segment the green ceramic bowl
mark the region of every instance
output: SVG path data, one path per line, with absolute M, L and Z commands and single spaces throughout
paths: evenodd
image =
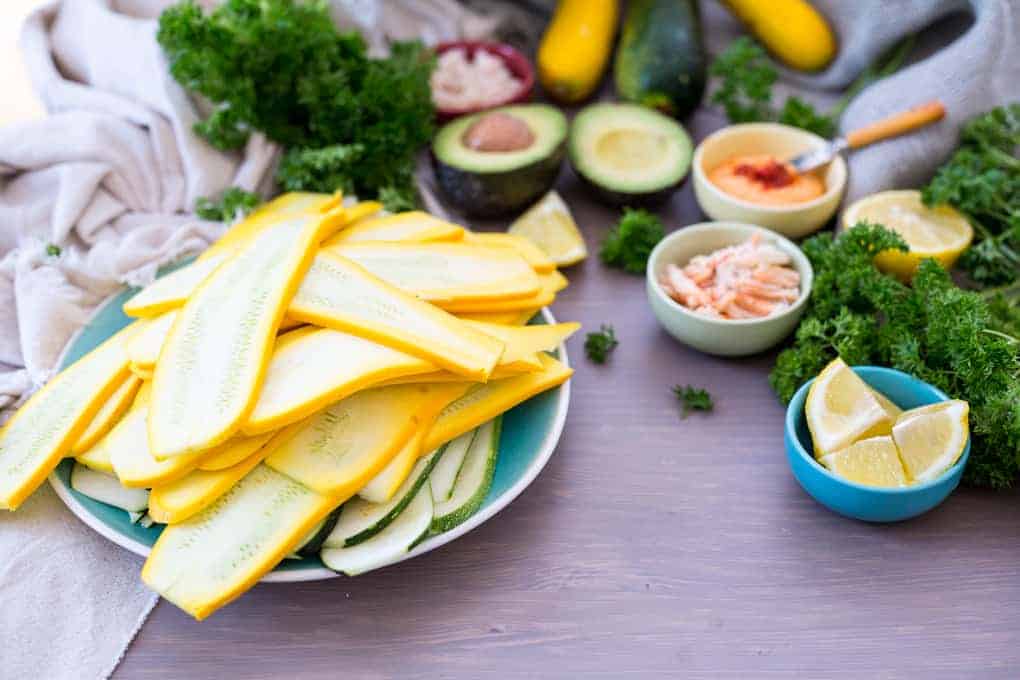
M 650 255 L 646 272 L 646 293 L 654 314 L 664 329 L 681 342 L 708 354 L 723 356 L 743 356 L 762 352 L 776 345 L 794 330 L 805 310 L 813 282 L 813 270 L 807 258 L 795 244 L 779 234 L 757 226 L 733 222 L 708 222 L 681 228 L 662 239 Z M 658 282 L 669 264 L 685 265 L 696 255 L 709 254 L 719 249 L 744 242 L 755 233 L 761 233 L 764 239 L 790 255 L 794 267 L 801 275 L 800 296 L 786 311 L 765 318 L 744 320 L 716 319 L 697 314 L 670 298 Z
M 566 418 L 570 395 L 569 383 L 530 399 L 511 410 L 504 416 L 498 460 L 492 487 L 481 508 L 469 520 L 450 531 L 425 540 L 395 562 L 411 558 L 444 545 L 482 524 L 510 503 L 534 480 L 550 458 L 559 440 Z M 147 528 L 131 523 L 125 511 L 94 500 L 72 489 L 70 485 L 72 459 L 65 459 L 49 477 L 50 483 L 70 510 L 89 526 L 113 542 L 141 556 L 146 556 L 163 528 L 160 524 Z M 131 321 L 120 309 L 136 290 L 131 289 L 113 297 L 100 307 L 92 319 L 69 343 L 59 364 L 64 369 Z M 340 575 L 326 567 L 316 558 L 286 559 L 261 580 L 268 582 L 282 582 L 326 579 Z M 531 323 L 554 323 L 553 315 L 547 309 Z M 560 361 L 568 362 L 565 346 L 560 346 L 557 353 Z

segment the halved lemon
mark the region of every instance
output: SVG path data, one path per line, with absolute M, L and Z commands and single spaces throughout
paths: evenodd
M 533 242 L 553 260 L 558 267 L 567 266 L 581 261 L 587 257 L 587 249 L 582 236 L 566 204 L 555 191 L 551 191 L 522 215 L 509 227 L 508 232 L 527 238 Z
M 961 456 L 969 436 L 969 405 L 965 401 L 951 400 L 907 411 L 900 415 L 892 429 L 892 436 L 899 450 L 902 461 L 908 475 L 917 482 L 925 482 L 937 477 L 954 464 Z
M 920 192 L 915 190 L 899 190 L 876 193 L 858 200 L 843 212 L 842 225 L 846 230 L 861 220 L 881 224 L 901 235 L 911 249 L 907 252 L 885 251 L 876 256 L 876 264 L 881 270 L 892 274 L 906 281 L 912 278 L 922 259 L 933 258 L 940 262 L 946 269 L 950 269 L 961 254 L 973 241 L 973 228 L 963 215 L 948 205 L 929 207 L 923 204 Z
M 820 456 L 843 449 L 859 439 L 890 434 L 893 420 L 867 384 L 841 359 L 837 357 L 818 376 L 809 391 L 806 402 L 805 411 L 808 426 L 814 442 L 815 455 Z
M 820 462 L 837 475 L 849 481 L 868 486 L 883 487 L 902 487 L 907 485 L 908 481 L 893 438 L 889 436 L 879 436 L 858 441 L 845 448 L 822 457 Z

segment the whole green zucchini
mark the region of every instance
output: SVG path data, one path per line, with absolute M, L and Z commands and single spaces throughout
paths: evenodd
M 705 88 L 706 76 L 706 61 L 697 0 L 631 0 L 614 63 L 614 75 L 617 93 L 623 99 L 639 103 L 675 117 L 685 116 L 699 105 Z

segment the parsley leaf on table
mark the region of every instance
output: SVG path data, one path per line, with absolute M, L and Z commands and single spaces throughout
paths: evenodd
M 186 0 L 165 10 L 160 18 L 157 39 L 169 59 L 172 76 L 188 90 L 201 95 L 215 106 L 210 116 L 195 126 L 196 131 L 217 148 L 228 150 L 241 147 L 252 132 L 259 131 L 290 150 L 279 174 L 280 183 L 290 190 L 334 191 L 338 187 L 367 199 L 385 195 L 392 206 L 394 199 L 417 201 L 412 180 L 416 152 L 431 139 L 435 119 L 428 79 L 435 59 L 419 43 L 395 43 L 386 59 L 369 59 L 364 41 L 357 33 L 338 34 L 324 2 L 285 0 L 227 0 L 207 14 L 194 0 Z
M 207 220 L 229 222 L 244 216 L 248 214 L 263 201 L 258 194 L 246 191 L 237 187 L 229 187 L 217 201 L 206 197 L 201 197 L 197 199 L 194 210 L 199 217 Z
M 610 355 L 615 349 L 619 343 L 615 335 L 613 327 L 607 324 L 602 324 L 599 331 L 587 334 L 584 345 L 586 355 L 593 363 L 604 364 Z
M 608 234 L 601 247 L 600 258 L 607 265 L 635 274 L 644 274 L 648 258 L 655 246 L 664 237 L 664 227 L 657 216 L 645 210 L 625 208 L 623 215 L 616 227 Z
M 52 243 L 48 243 L 45 248 L 45 252 L 47 256 L 55 257 L 59 257 L 62 251 L 60 247 Z
M 693 410 L 704 411 L 712 411 L 714 408 L 714 402 L 707 390 L 689 385 L 684 386 L 676 385 L 672 388 L 674 394 L 681 404 L 682 408 L 681 418 L 686 418 Z

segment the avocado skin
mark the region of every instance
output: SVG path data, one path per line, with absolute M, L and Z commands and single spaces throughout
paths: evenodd
M 677 118 L 685 116 L 700 105 L 706 82 L 706 57 L 703 45 L 699 8 L 696 0 L 632 0 L 629 5 L 614 64 L 614 77 L 617 93 L 623 99 L 650 107 Z
M 551 154 L 531 164 L 507 171 L 492 173 L 479 173 L 462 169 L 442 161 L 433 153 L 432 160 L 438 183 L 447 200 L 466 215 L 476 217 L 499 217 L 522 210 L 533 203 L 553 187 L 559 174 L 566 151 L 565 139 Z
M 666 202 L 685 182 L 689 173 L 685 173 L 677 182 L 652 192 L 642 193 L 633 193 L 617 191 L 596 183 L 574 167 L 575 172 L 581 183 L 585 187 L 602 202 L 609 205 L 625 207 L 636 207 L 653 208 Z

